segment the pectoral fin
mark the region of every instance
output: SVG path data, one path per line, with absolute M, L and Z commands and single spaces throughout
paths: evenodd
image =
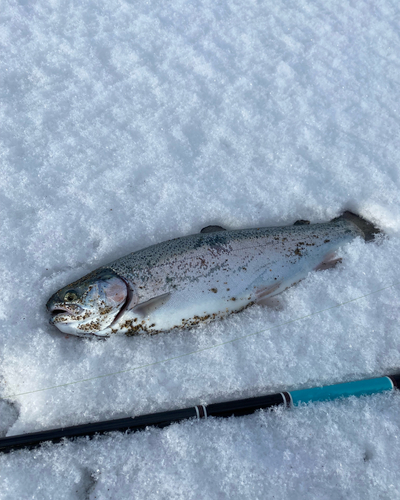
M 171 296 L 170 292 L 162 295 L 155 297 L 145 302 L 136 305 L 132 310 L 133 313 L 141 317 L 146 317 L 148 316 L 157 309 L 166 303 L 167 303 Z

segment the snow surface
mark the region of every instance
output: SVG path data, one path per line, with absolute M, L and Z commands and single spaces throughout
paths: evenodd
M 210 0 L 162 2 L 30 0 L 0 1 L 0 173 L 1 269 L 0 432 L 1 436 L 275 392 L 395 373 L 400 368 L 399 289 L 400 275 L 400 145 L 400 7 L 396 1 L 304 0 L 293 1 Z M 0 499 L 251 499 L 389 499 L 400 498 L 400 394 L 392 393 L 223 420 L 193 421 L 125 436 L 116 434 L 0 456 Z M 228 319 L 186 331 L 93 341 L 64 336 L 49 325 L 44 303 L 55 290 L 119 256 L 164 240 L 196 232 L 210 223 L 235 228 L 291 224 L 296 220 L 327 221 L 346 209 L 351 209 L 377 224 L 386 234 L 377 245 L 358 240 L 342 249 L 343 263 L 335 269 L 316 273 L 282 295 L 280 311 L 256 306 Z M 313 313 L 309 318 L 278 325 Z M 347 304 L 315 314 L 340 303 Z

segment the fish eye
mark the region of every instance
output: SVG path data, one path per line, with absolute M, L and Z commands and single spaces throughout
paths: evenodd
M 64 301 L 68 301 L 69 302 L 76 300 L 78 298 L 77 294 L 73 291 L 68 291 L 64 296 Z

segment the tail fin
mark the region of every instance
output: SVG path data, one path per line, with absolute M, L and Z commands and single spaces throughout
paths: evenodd
M 355 214 L 349 211 L 345 211 L 342 215 L 332 220 L 334 221 L 345 220 L 349 221 L 357 226 L 364 234 L 364 238 L 366 242 L 373 241 L 376 234 L 381 233 L 381 230 L 375 226 L 370 222 Z

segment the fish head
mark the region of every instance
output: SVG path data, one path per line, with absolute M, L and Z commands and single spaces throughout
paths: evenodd
M 49 300 L 46 306 L 51 315 L 50 323 L 57 327 L 63 333 L 81 336 L 106 335 L 101 332 L 112 324 L 128 300 L 129 292 L 126 282 L 110 269 L 104 268 L 93 272 L 57 291 Z

